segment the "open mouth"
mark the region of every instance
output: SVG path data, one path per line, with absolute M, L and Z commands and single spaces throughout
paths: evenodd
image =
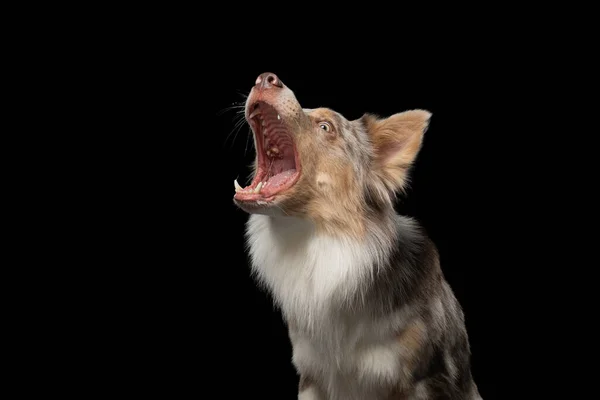
M 272 201 L 275 195 L 283 192 L 293 186 L 299 176 L 300 168 L 297 152 L 294 142 L 285 122 L 274 107 L 263 101 L 259 101 L 250 107 L 247 119 L 250 124 L 255 136 L 256 149 L 258 161 L 257 171 L 254 178 L 249 186 L 242 188 L 237 181 L 234 182 L 236 192 L 234 199 L 241 201 Z

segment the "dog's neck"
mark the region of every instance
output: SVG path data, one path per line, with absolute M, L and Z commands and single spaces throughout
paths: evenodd
M 356 308 L 354 301 L 358 301 L 368 288 L 378 284 L 374 280 L 386 280 L 385 271 L 391 258 L 398 250 L 398 246 L 407 247 L 413 240 L 411 235 L 416 235 L 411 220 L 403 217 L 397 217 L 393 233 L 384 233 L 381 227 L 368 235 L 361 241 L 345 236 L 334 237 L 321 234 L 316 230 L 314 223 L 304 219 L 292 217 L 272 217 L 255 214 L 250 217 L 247 227 L 247 238 L 253 271 L 258 280 L 267 287 L 288 319 L 308 330 L 330 318 L 344 308 Z M 392 289 L 382 286 L 382 293 Z
M 387 247 L 392 246 L 397 236 L 397 215 L 392 211 L 374 221 L 364 221 L 367 228 L 362 236 L 349 235 L 343 230 L 336 232 L 333 226 L 323 229 L 319 224 L 307 219 L 293 216 L 254 214 L 250 216 L 247 226 L 247 238 L 250 242 L 253 238 L 267 235 L 273 242 L 273 246 L 283 249 L 291 245 L 297 248 L 301 247 L 314 240 L 322 240 L 348 244 L 353 243 L 357 246 L 376 247 L 378 251 L 384 251 Z

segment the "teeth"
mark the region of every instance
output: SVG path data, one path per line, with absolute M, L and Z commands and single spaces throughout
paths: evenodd
M 251 119 L 257 115 L 261 114 L 260 113 L 260 109 L 258 109 L 256 110 L 249 115 L 248 119 Z
M 279 120 L 281 119 L 281 118 L 279 114 L 277 116 L 278 121 Z
M 270 151 L 276 154 L 279 154 L 279 152 L 278 148 L 274 147 L 270 149 Z
M 261 189 L 267 185 L 263 182 L 259 182 L 255 188 L 253 189 L 245 190 L 241 187 L 237 181 L 237 179 L 234 180 L 234 185 L 236 193 L 238 192 L 253 193 L 260 193 Z

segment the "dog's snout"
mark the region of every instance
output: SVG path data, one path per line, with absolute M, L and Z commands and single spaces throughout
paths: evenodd
M 283 84 L 279 78 L 273 73 L 266 72 L 260 75 L 257 79 L 255 83 L 258 88 L 263 89 L 271 89 L 275 87 L 282 88 Z

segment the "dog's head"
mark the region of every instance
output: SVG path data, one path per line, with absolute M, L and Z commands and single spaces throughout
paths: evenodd
M 246 212 L 273 215 L 287 215 L 310 219 L 323 229 L 360 235 L 364 229 L 365 218 L 372 218 L 393 208 L 393 199 L 405 186 L 410 168 L 419 151 L 431 114 L 422 110 L 408 111 L 383 118 L 368 114 L 351 122 L 338 113 L 326 108 L 303 109 L 290 89 L 274 74 L 266 73 L 259 76 L 246 102 L 245 116 L 253 131 L 256 154 L 254 178 L 249 186 L 241 188 L 236 181 L 235 203 Z

